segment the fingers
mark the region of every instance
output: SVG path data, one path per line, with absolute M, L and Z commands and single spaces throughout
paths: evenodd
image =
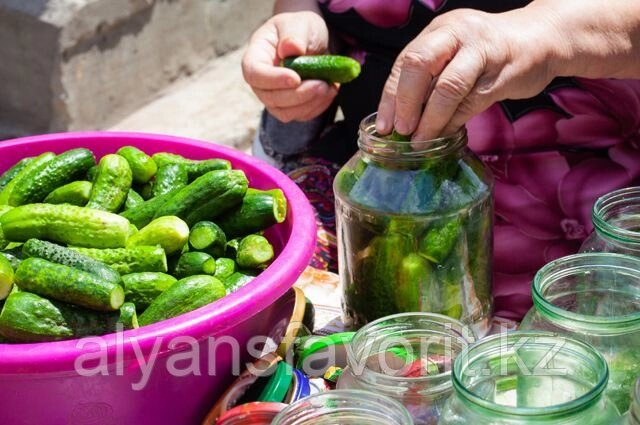
M 458 130 L 477 114 L 487 109 L 496 101 L 500 98 L 500 90 L 496 87 L 492 87 L 488 84 L 485 84 L 483 80 L 490 81 L 494 81 L 494 78 L 482 77 L 478 82 L 471 92 L 460 104 L 451 119 L 440 133 L 440 135 L 448 135 L 453 134 Z
M 430 33 L 428 37 L 420 39 L 404 52 L 403 61 L 396 91 L 395 106 L 395 116 L 394 125 L 396 130 L 401 134 L 412 134 L 418 126 L 422 112 L 422 106 L 429 93 L 433 78 L 442 72 L 446 65 L 454 56 L 458 48 L 456 39 L 447 30 Z
M 450 59 L 455 55 L 458 45 L 456 38 L 447 29 L 439 31 L 430 31 L 417 38 L 404 49 L 395 62 L 393 69 L 385 85 L 379 105 L 376 126 L 377 131 L 382 134 L 388 134 L 394 128 L 402 134 L 412 134 L 417 127 L 422 113 L 422 106 L 429 93 L 433 78 L 440 73 Z
M 327 110 L 333 101 L 338 92 L 338 88 L 332 85 L 327 85 L 327 90 L 324 95 L 317 95 L 305 103 L 293 106 L 285 107 L 279 107 L 275 106 L 267 108 L 272 115 L 282 122 L 286 123 L 293 121 L 307 121 L 317 117 Z
M 310 21 L 317 20 L 322 18 L 311 12 L 301 13 L 300 18 L 289 19 L 285 16 L 278 20 L 276 27 L 278 34 L 277 55 L 281 59 L 291 56 L 296 56 L 308 54 L 314 54 L 326 51 L 327 47 L 328 34 L 323 33 L 326 27 L 323 22 L 321 25 L 310 25 Z
M 244 79 L 252 88 L 257 89 L 271 90 L 280 89 L 287 89 L 297 87 L 300 83 L 300 78 L 297 73 L 289 69 L 278 66 L 276 52 L 277 36 L 275 27 L 271 28 L 264 27 L 257 31 L 252 38 L 242 60 L 242 68 Z
M 475 49 L 461 49 L 437 78 L 432 91 L 428 99 L 417 128 L 413 135 L 413 140 L 427 140 L 438 137 L 443 134 L 443 130 L 448 129 L 456 125 L 461 118 L 477 112 L 477 103 L 482 101 L 482 97 L 479 92 L 475 92 L 473 97 L 469 97 L 485 68 L 485 61 Z M 452 120 L 456 114 L 456 120 Z

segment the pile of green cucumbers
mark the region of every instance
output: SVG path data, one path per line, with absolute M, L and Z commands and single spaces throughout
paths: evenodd
M 247 284 L 273 261 L 274 249 L 262 231 L 285 220 L 287 208 L 286 198 L 280 189 L 262 190 L 250 188 L 246 175 L 225 159 L 192 160 L 173 153 L 157 153 L 151 156 L 133 146 L 126 146 L 96 162 L 93 152 L 82 147 L 56 155 L 50 152 L 21 160 L 0 177 L 0 343 L 47 342 L 109 333 L 151 324 L 183 314 L 213 302 Z

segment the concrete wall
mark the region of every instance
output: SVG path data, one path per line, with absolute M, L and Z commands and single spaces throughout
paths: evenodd
M 271 14 L 272 0 L 0 0 L 0 137 L 55 131 L 104 128 L 143 105 L 167 85 L 198 70 L 213 57 L 227 52 L 243 44 L 253 30 Z

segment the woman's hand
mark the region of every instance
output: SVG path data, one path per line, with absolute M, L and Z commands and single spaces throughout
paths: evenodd
M 281 59 L 290 56 L 320 54 L 327 53 L 329 41 L 328 28 L 320 15 L 311 11 L 298 11 L 277 14 L 260 27 L 252 36 L 242 62 L 242 67 L 244 78 L 270 113 L 282 122 L 299 121 L 306 121 L 317 117 L 330 106 L 338 91 L 336 86 L 317 80 L 302 81 L 296 72 L 280 66 Z
M 500 14 L 491 14 L 469 9 L 459 9 L 437 17 L 421 34 L 408 44 L 398 57 L 385 87 L 378 110 L 377 129 L 381 134 L 387 134 L 394 128 L 401 134 L 413 134 L 413 140 L 425 140 L 452 133 L 467 122 L 473 116 L 491 106 L 494 102 L 508 98 L 526 98 L 538 94 L 553 78 L 550 57 L 557 47 L 559 35 L 551 21 L 542 14 L 526 8 Z

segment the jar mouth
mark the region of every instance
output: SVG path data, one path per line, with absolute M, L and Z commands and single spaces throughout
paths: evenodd
M 421 386 L 421 394 L 434 394 L 451 389 L 451 366 L 455 357 L 477 338 L 473 329 L 450 317 L 433 313 L 401 313 L 381 318 L 371 322 L 359 329 L 354 336 L 347 354 L 348 365 L 352 373 L 357 373 L 359 378 L 380 387 L 388 387 L 393 390 L 412 385 Z M 420 376 L 400 376 L 375 370 L 367 362 L 373 355 L 384 356 L 390 352 L 397 352 L 402 349 L 414 355 L 416 359 L 429 359 L 432 354 L 441 355 L 445 360 L 445 368 L 437 373 Z M 383 363 L 387 357 L 378 357 L 380 364 L 374 363 L 385 371 Z M 416 355 L 413 345 L 417 342 L 421 351 Z M 390 371 L 397 371 L 397 368 L 389 367 Z M 408 362 L 401 367 L 409 368 Z
M 372 156 L 383 158 L 386 160 L 400 160 L 405 161 L 413 158 L 418 159 L 424 159 L 425 157 L 434 158 L 448 155 L 464 147 L 467 143 L 467 132 L 466 127 L 463 127 L 456 132 L 450 135 L 429 140 L 419 141 L 398 141 L 390 140 L 376 132 L 375 125 L 377 113 L 373 113 L 364 118 L 361 122 L 359 128 L 358 147 Z
M 455 359 L 453 371 L 453 385 L 456 392 L 462 399 L 478 407 L 509 416 L 550 417 L 565 415 L 584 409 L 597 401 L 606 388 L 609 376 L 607 363 L 602 355 L 589 345 L 577 340 L 549 332 L 531 331 L 516 331 L 487 337 L 470 347 Z M 525 391 L 536 391 L 535 380 L 549 379 L 555 376 L 568 376 L 566 386 L 574 376 L 586 379 L 573 398 L 562 401 L 562 397 L 567 398 L 567 387 L 560 389 L 561 397 L 549 392 L 548 388 L 555 388 L 553 384 L 541 385 L 545 390 L 544 394 L 537 393 L 530 399 L 517 392 L 521 387 Z M 503 400 L 511 401 L 515 398 L 517 404 L 534 401 L 530 404 L 540 403 L 544 396 L 552 402 L 544 405 L 511 405 L 496 401 L 498 388 L 507 389 L 514 384 L 516 393 Z M 485 381 L 494 377 L 502 377 L 495 381 L 494 400 L 486 393 L 483 397 L 482 391 L 490 393 Z M 494 373 L 494 365 L 500 366 L 499 373 Z M 565 368 L 553 368 L 553 366 L 565 366 Z
M 319 393 L 300 400 L 290 405 L 283 410 L 274 418 L 273 423 L 285 425 L 327 424 L 335 424 L 337 419 L 346 424 L 357 424 L 379 420 L 375 423 L 396 425 L 412 424 L 413 420 L 405 407 L 400 403 L 388 397 L 362 390 L 334 390 L 329 392 Z
M 640 187 L 629 187 L 610 192 L 598 198 L 594 204 L 592 211 L 592 220 L 596 231 L 604 236 L 626 244 L 636 245 L 636 249 L 640 250 Z
M 532 289 L 533 301 L 537 310 L 547 318 L 562 326 L 564 321 L 572 327 L 581 327 L 593 332 L 611 333 L 627 332 L 631 329 L 640 328 L 640 259 L 628 255 L 613 253 L 581 253 L 560 258 L 547 264 L 536 273 Z

